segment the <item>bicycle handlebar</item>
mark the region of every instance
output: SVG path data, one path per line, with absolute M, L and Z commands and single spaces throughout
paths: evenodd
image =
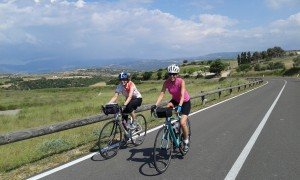
M 181 113 L 178 113 L 176 110 L 178 106 L 172 108 L 170 107 L 168 108 L 173 110 L 171 111 L 175 111 L 174 112 L 179 118 L 181 118 Z M 157 118 L 158 118 L 157 115 L 156 111 L 158 107 L 157 107 L 154 109 L 151 108 L 151 117 L 152 115 Z

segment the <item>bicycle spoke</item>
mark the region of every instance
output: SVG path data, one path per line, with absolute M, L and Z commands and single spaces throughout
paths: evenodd
M 142 144 L 144 141 L 146 135 L 147 129 L 147 123 L 145 118 L 142 114 L 138 114 L 137 116 L 136 114 L 136 118 L 135 121 L 137 126 L 135 130 L 132 131 L 132 143 L 137 146 L 138 145 Z
M 110 158 L 116 155 L 121 144 L 122 136 L 120 127 L 113 121 L 111 121 L 104 125 L 100 134 L 98 142 L 99 150 L 100 154 L 105 158 Z

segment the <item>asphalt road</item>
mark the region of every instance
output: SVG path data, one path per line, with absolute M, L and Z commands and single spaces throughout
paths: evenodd
M 158 175 L 152 163 L 151 155 L 155 136 L 157 131 L 152 132 L 148 134 L 143 145 L 136 147 L 126 147 L 120 150 L 117 156 L 112 159 L 104 160 L 101 156 L 97 154 L 92 157 L 44 177 L 41 179 L 53 179 L 57 180 L 64 179 L 87 179 L 91 180 L 96 179 L 178 179 L 242 179 L 240 180 L 267 179 L 300 179 L 300 107 L 300 79 L 266 79 L 268 84 L 245 94 L 192 115 L 190 117 L 192 125 L 192 131 L 191 148 L 187 156 L 183 158 L 180 155 L 172 160 L 170 166 L 166 172 Z

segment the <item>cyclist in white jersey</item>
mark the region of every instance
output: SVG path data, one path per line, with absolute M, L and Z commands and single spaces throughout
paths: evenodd
M 129 74 L 125 72 L 121 72 L 119 75 L 120 84 L 116 87 L 115 94 L 109 102 L 110 103 L 115 103 L 117 100 L 119 95 L 122 94 L 124 95 L 126 99 L 124 103 L 123 113 L 130 113 L 131 117 L 133 118 L 132 123 L 129 128 L 135 129 L 136 124 L 135 123 L 135 116 L 136 118 L 134 111 L 135 109 L 136 111 L 137 107 L 141 106 L 142 102 L 142 96 L 141 94 L 136 87 L 134 83 L 130 80 L 129 79 Z M 123 118 L 127 120 L 129 118 L 125 116 Z

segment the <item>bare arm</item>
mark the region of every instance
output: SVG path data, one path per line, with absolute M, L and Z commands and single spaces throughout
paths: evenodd
M 115 94 L 111 99 L 108 104 L 115 103 L 117 100 L 119 95 L 120 94 L 116 93 Z
M 184 101 L 184 96 L 186 89 L 185 82 L 186 81 L 182 80 L 181 89 L 181 95 L 180 99 L 179 106 L 183 106 L 182 105 Z
M 157 107 L 159 105 L 163 98 L 165 94 L 166 88 L 165 83 L 164 83 L 162 88 L 161 91 L 161 92 L 155 104 Z

